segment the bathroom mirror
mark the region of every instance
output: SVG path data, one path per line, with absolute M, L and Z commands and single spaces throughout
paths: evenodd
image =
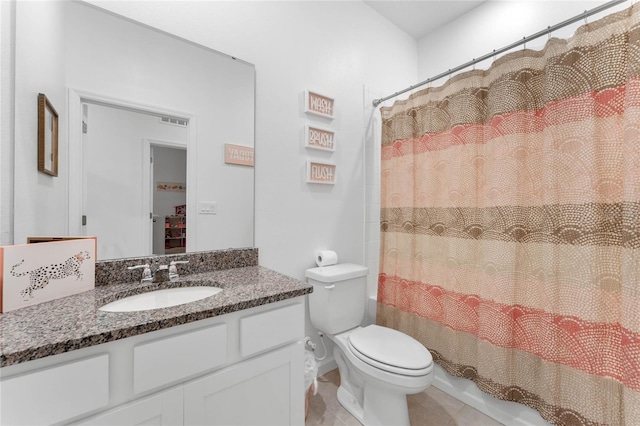
M 87 3 L 72 1 L 15 2 L 15 91 L 14 244 L 26 243 L 27 237 L 97 235 L 99 260 L 180 252 L 253 247 L 254 216 L 254 167 L 224 163 L 225 143 L 254 148 L 255 66 L 230 56 L 124 18 Z M 25 142 L 35 139 L 36 119 L 33 109 L 34 98 L 42 91 L 57 109 L 59 149 L 57 179 L 38 173 L 33 164 L 37 148 Z M 165 217 L 183 215 L 179 232 L 165 231 Z M 135 120 L 120 121 L 114 117 L 137 115 L 152 123 L 148 125 Z M 55 164 L 44 160 L 44 173 L 56 174 Z M 37 72 L 43 63 L 47 64 L 47 73 Z M 99 110 L 113 110 L 104 119 Z M 161 167 L 150 166 L 151 156 Z M 164 208 L 156 206 L 158 200 L 164 200 Z

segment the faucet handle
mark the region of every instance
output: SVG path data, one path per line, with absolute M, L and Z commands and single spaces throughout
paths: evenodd
M 172 261 L 170 262 L 169 271 L 169 275 L 170 281 L 177 281 L 179 278 L 179 273 L 178 275 L 176 264 L 182 264 L 190 262 L 188 260 L 186 261 Z
M 149 282 L 153 280 L 152 273 L 149 265 L 147 264 L 142 264 L 144 265 L 139 265 L 127 267 L 128 270 L 140 269 L 143 268 L 142 276 L 141 278 L 141 282 Z

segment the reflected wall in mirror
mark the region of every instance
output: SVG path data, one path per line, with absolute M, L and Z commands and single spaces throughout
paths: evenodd
M 58 115 L 55 109 L 44 94 L 40 93 L 38 96 L 38 171 L 54 176 L 58 176 Z
M 154 236 L 160 231 L 152 225 L 171 213 L 154 205 L 160 195 L 153 188 L 151 173 L 164 174 L 153 169 L 148 161 L 156 147 L 182 149 L 184 178 L 164 176 L 164 182 L 185 182 L 184 203 L 186 207 L 186 252 L 253 246 L 254 176 L 253 168 L 224 163 L 224 144 L 254 146 L 254 112 L 255 70 L 253 65 L 117 16 L 85 3 L 65 1 L 16 2 L 16 54 L 15 63 L 16 141 L 28 140 L 33 124 L 26 113 L 29 104 L 32 112 L 34 94 L 45 92 L 53 104 L 59 106 L 59 166 L 57 180 L 48 179 L 32 167 L 36 151 L 21 142 L 15 144 L 14 244 L 22 244 L 29 235 L 97 235 L 99 260 L 124 257 L 145 256 L 162 251 Z M 99 131 L 95 120 L 99 108 L 118 109 L 111 115 L 142 114 L 154 122 L 154 127 L 165 132 L 143 131 L 143 125 L 112 121 Z M 52 71 L 45 74 L 32 72 L 44 59 Z M 115 135 L 116 130 L 133 130 L 127 135 Z M 173 131 L 179 129 L 187 136 L 176 137 Z M 212 204 L 216 206 L 215 215 L 207 208 Z M 186 122 L 188 126 L 176 126 L 177 121 Z M 164 171 L 175 168 L 169 162 Z

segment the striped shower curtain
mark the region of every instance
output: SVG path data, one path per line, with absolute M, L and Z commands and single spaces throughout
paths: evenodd
M 382 110 L 381 245 L 377 323 L 403 331 L 421 341 L 449 374 L 473 380 L 482 390 L 498 398 L 523 403 L 539 411 L 544 419 L 558 425 L 640 425 L 640 6 L 636 6 L 582 26 L 569 40 L 550 39 L 543 51 L 520 50 L 496 60 L 487 71 L 474 70 L 456 76 L 440 87 L 425 89 Z

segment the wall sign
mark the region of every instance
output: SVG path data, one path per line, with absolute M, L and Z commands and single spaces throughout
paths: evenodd
M 336 183 L 336 165 L 328 163 L 323 163 L 310 160 L 307 160 L 307 183 L 334 184 Z
M 334 99 L 324 95 L 307 90 L 305 92 L 305 110 L 303 111 L 310 113 L 329 118 L 334 118 Z
M 252 147 L 229 144 L 225 144 L 225 163 L 238 165 L 249 166 L 254 167 L 254 148 Z
M 305 147 L 323 150 L 332 152 L 335 151 L 335 133 L 332 131 L 312 126 L 306 125 L 305 128 Z

